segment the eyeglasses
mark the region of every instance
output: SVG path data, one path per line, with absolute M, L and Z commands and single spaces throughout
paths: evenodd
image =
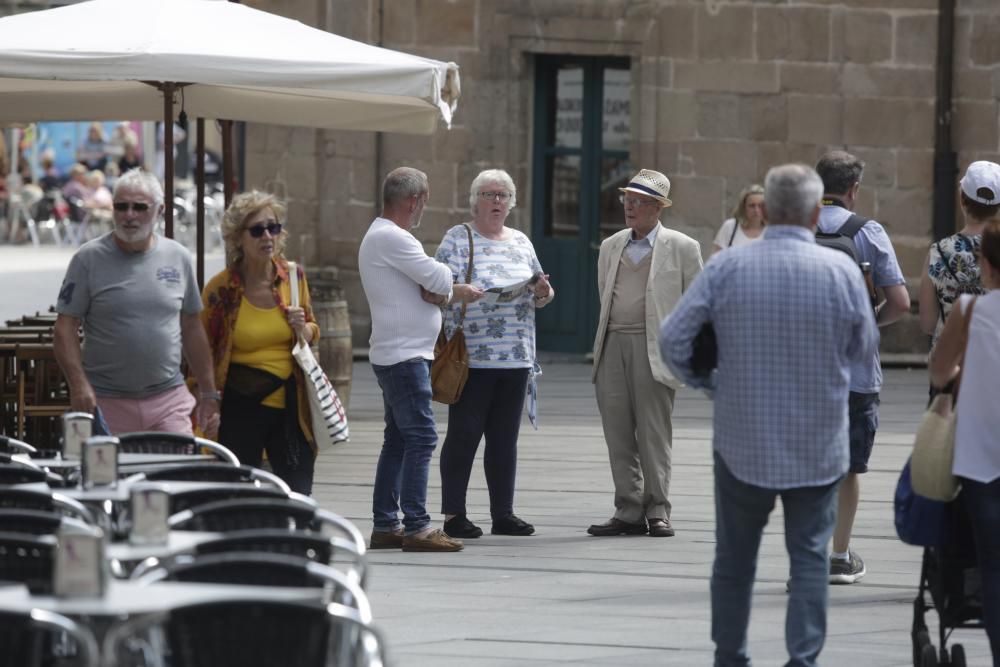
M 278 236 L 282 231 L 282 223 L 271 222 L 266 224 L 257 224 L 247 228 L 247 230 L 253 238 L 261 238 L 265 231 L 271 236 L 274 237 Z
M 657 203 L 656 200 L 648 199 L 642 199 L 635 197 L 627 197 L 624 195 L 619 195 L 618 199 L 622 205 L 637 207 Z
M 481 199 L 489 201 L 495 201 L 498 197 L 500 201 L 505 202 L 509 200 L 511 196 L 511 194 L 507 192 L 499 191 L 494 192 L 479 192 L 478 195 Z
M 143 202 L 113 202 L 113 209 L 118 212 L 126 212 L 131 210 L 137 213 L 146 213 L 150 208 L 150 204 Z

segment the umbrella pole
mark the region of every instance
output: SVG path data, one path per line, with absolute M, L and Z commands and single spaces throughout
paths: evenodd
M 197 202 L 196 206 L 197 278 L 199 288 L 204 287 L 205 259 L 205 155 L 205 119 L 199 116 L 196 121 L 196 181 L 197 187 L 196 198 Z
M 233 141 L 233 122 L 230 120 L 221 120 L 221 126 L 222 136 L 224 200 L 227 209 L 230 204 L 234 194 L 234 176 Z
M 173 98 L 175 87 L 173 82 L 165 82 L 162 88 L 164 99 L 164 122 L 163 131 L 164 173 L 164 215 L 165 237 L 174 238 L 173 221 L 174 178 L 173 133 Z

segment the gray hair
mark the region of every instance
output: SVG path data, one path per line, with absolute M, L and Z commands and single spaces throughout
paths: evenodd
M 845 151 L 830 151 L 821 156 L 816 166 L 816 171 L 822 180 L 825 193 L 836 195 L 846 194 L 855 184 L 861 181 L 865 163 L 855 156 Z
M 479 191 L 482 186 L 488 183 L 501 183 L 511 196 L 508 210 L 513 209 L 516 204 L 516 187 L 510 174 L 506 171 L 502 169 L 489 169 L 480 172 L 471 183 L 469 199 L 470 209 L 475 213 L 479 196 Z
M 157 177 L 152 173 L 141 168 L 133 168 L 122 175 L 117 179 L 114 185 L 113 194 L 116 197 L 120 189 L 125 188 L 142 191 L 151 198 L 158 204 L 164 204 L 164 195 L 162 187 Z
M 422 171 L 409 167 L 401 167 L 391 171 L 384 179 L 382 189 L 383 207 L 388 207 L 414 196 L 418 196 L 429 192 L 429 185 L 427 175 Z
M 769 169 L 765 179 L 764 192 L 767 217 L 770 224 L 783 224 L 807 227 L 811 224 L 812 214 L 820 203 L 824 193 L 822 181 L 816 171 L 804 164 L 786 164 Z

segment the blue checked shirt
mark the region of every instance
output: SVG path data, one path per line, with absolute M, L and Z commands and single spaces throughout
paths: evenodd
M 794 225 L 767 226 L 762 242 L 733 248 L 713 257 L 660 328 L 661 355 L 676 376 L 692 386 L 706 389 L 715 396 L 713 446 L 738 480 L 772 490 L 825 485 L 839 479 L 848 469 L 848 395 L 852 365 L 874 354 L 878 329 L 856 265 L 842 252 L 818 246 L 810 230 Z M 718 346 L 718 367 L 709 379 L 693 377 L 690 365 L 693 340 L 705 322 L 713 322 Z

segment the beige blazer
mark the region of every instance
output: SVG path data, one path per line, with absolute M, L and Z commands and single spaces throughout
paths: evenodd
M 653 377 L 656 381 L 675 389 L 681 386 L 681 382 L 673 377 L 662 361 L 659 349 L 658 338 L 660 324 L 673 309 L 683 293 L 691 284 L 702 268 L 703 264 L 699 243 L 687 235 L 667 228 L 658 222 L 658 229 L 654 243 L 645 297 L 645 332 L 650 365 Z M 597 369 L 603 350 L 614 286 L 623 251 L 630 237 L 631 230 L 627 228 L 616 233 L 603 241 L 599 251 L 597 278 L 601 307 L 600 316 L 593 349 L 594 365 L 592 380 L 596 382 Z

